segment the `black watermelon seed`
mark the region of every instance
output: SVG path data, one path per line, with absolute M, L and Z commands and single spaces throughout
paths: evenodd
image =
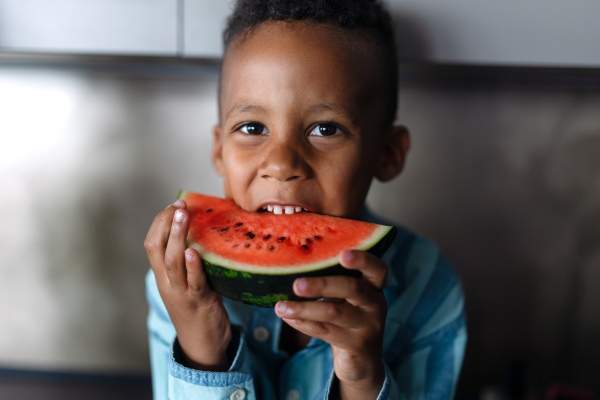
M 321 237 L 317 235 L 318 236 L 314 236 L 315 239 L 317 240 L 321 240 Z
M 244 247 L 249 248 L 250 246 L 250 244 L 246 244 L 246 246 Z
M 281 242 L 285 240 L 285 237 L 280 237 L 278 240 Z
M 269 250 L 273 251 L 275 249 L 274 246 L 270 246 Z
M 310 249 L 308 248 L 310 247 L 306 245 L 302 245 L 301 247 L 306 250 Z
M 269 234 L 262 239 L 267 240 L 271 238 L 271 235 Z
M 243 225 L 243 223 L 239 222 L 241 223 L 238 223 L 234 226 L 237 226 L 238 227 Z
M 213 211 L 212 209 L 209 209 L 205 212 L 209 213 Z
M 310 238 L 306 238 L 306 242 L 310 244 L 311 243 L 311 239 Z
M 254 239 L 255 237 L 255 233 L 254 235 L 251 231 L 248 235 L 248 236 L 250 239 Z
M 225 232 L 229 230 L 227 229 L 229 228 L 225 227 L 221 229 L 221 232 Z

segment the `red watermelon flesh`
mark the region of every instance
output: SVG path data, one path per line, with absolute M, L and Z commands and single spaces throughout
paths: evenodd
M 275 289 L 266 287 L 266 276 L 287 276 L 289 283 L 299 276 L 356 273 L 339 266 L 337 257 L 343 249 L 361 249 L 381 256 L 395 235 L 396 229 L 392 227 L 306 212 L 279 215 L 268 212 L 249 212 L 242 209 L 232 200 L 183 191 L 177 197 L 186 201 L 190 219 L 188 246 L 196 249 L 201 257 L 210 282 L 215 287 L 220 288 L 224 283 L 216 280 L 235 277 L 237 271 L 245 278 L 239 286 L 236 282 L 235 288 L 224 288 L 220 292 L 242 291 L 246 299 L 240 299 L 236 293 L 221 293 L 228 297 L 251 304 L 256 304 L 256 294 L 253 287 L 261 284 L 262 297 L 269 296 L 268 307 L 276 302 L 269 291 Z M 286 295 L 275 293 L 275 299 L 294 298 L 291 285 Z

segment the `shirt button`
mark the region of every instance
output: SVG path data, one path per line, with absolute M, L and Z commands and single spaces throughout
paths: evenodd
M 260 342 L 264 342 L 269 339 L 270 334 L 269 330 L 266 327 L 260 326 L 253 331 L 253 335 L 256 340 Z
M 287 392 L 286 396 L 286 400 L 300 400 L 300 392 L 296 389 L 291 389 Z
M 244 389 L 237 389 L 230 395 L 229 399 L 232 400 L 244 400 L 246 396 Z

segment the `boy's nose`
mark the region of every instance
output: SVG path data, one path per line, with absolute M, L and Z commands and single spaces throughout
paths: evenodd
M 272 178 L 281 181 L 288 181 L 296 179 L 302 179 L 307 177 L 309 173 L 309 167 L 301 153 L 300 145 L 296 143 L 284 141 L 284 142 L 273 142 L 269 143 L 268 150 L 262 164 L 259 172 L 261 177 L 268 178 Z

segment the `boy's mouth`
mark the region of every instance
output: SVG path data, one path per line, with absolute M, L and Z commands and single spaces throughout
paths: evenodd
M 291 214 L 303 212 L 309 212 L 307 209 L 299 206 L 290 205 L 268 204 L 259 208 L 258 212 L 270 212 L 274 214 Z

